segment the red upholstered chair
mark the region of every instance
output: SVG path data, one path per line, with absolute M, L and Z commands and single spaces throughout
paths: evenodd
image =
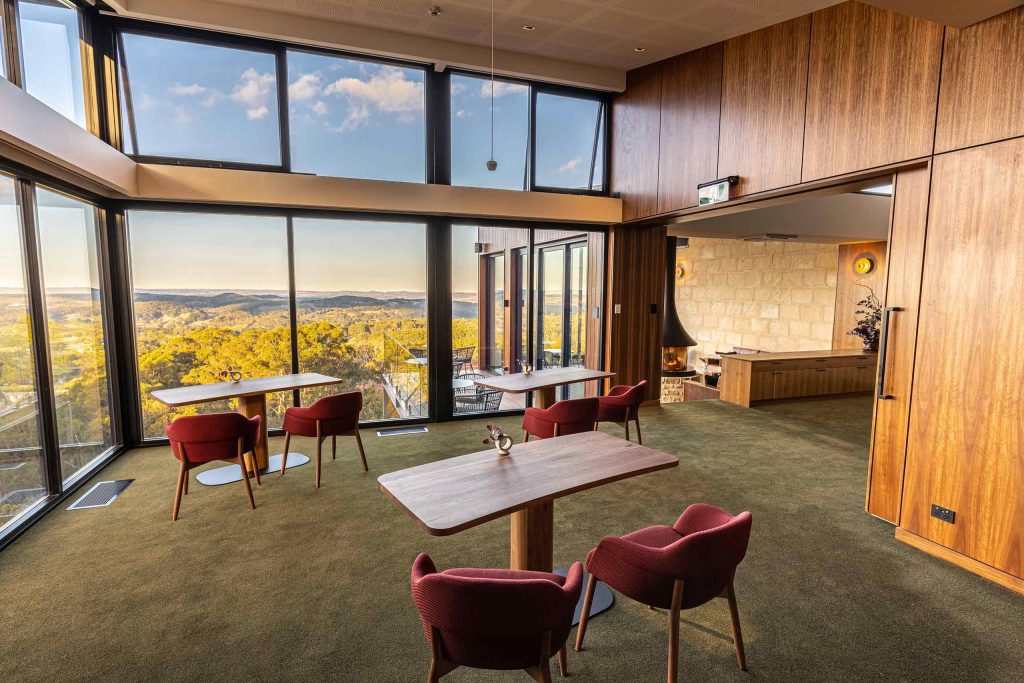
M 557 652 L 561 675 L 567 675 L 566 648 L 573 615 L 582 588 L 582 565 L 578 561 L 570 568 L 566 577 L 544 572 L 492 569 L 450 569 L 439 573 L 428 555 L 422 552 L 413 563 L 411 580 L 413 599 L 420 614 L 433 654 L 427 681 L 433 683 L 460 666 L 496 670 L 525 669 L 536 681 L 551 682 L 549 659 Z
M 623 385 L 612 387 L 607 395 L 598 398 L 600 406 L 598 417 L 598 422 L 615 422 L 624 426 L 626 439 L 630 439 L 629 421 L 635 421 L 638 441 L 642 446 L 642 437 L 638 415 L 639 408 L 643 401 L 647 384 L 647 380 L 643 380 L 635 386 Z
M 669 610 L 670 639 L 669 643 L 668 682 L 673 683 L 677 678 L 679 618 L 681 610 L 697 607 L 717 597 L 726 598 L 729 606 L 735 650 L 740 670 L 746 670 L 741 631 L 733 583 L 736 568 L 745 556 L 753 517 L 748 511 L 735 516 L 710 505 L 695 504 L 688 507 L 673 526 L 652 526 L 621 537 L 606 537 L 587 556 L 587 570 L 590 574 L 577 636 L 576 650 L 581 651 L 596 580 L 600 580 L 627 596 L 652 607 Z
M 522 425 L 526 433 L 525 440 L 528 441 L 531 435 L 540 438 L 549 438 L 594 430 L 598 416 L 599 404 L 597 398 L 582 398 L 557 402 L 547 409 L 535 408 L 526 408 Z
M 180 466 L 172 513 L 172 522 L 177 520 L 182 494 L 188 494 L 188 471 L 212 461 L 225 461 L 239 464 L 243 474 L 243 482 L 251 508 L 256 509 L 244 457 L 249 452 L 255 457 L 254 450 L 260 434 L 260 416 L 246 417 L 238 413 L 218 413 L 179 417 L 165 428 L 174 455 L 180 462 Z M 259 470 L 254 467 L 255 476 L 259 484 Z
M 364 471 L 369 471 L 358 427 L 363 398 L 362 393 L 357 391 L 323 397 L 307 407 L 293 407 L 286 410 L 283 428 L 286 433 L 285 445 L 282 460 L 281 477 L 285 472 L 291 436 L 296 435 L 315 438 L 317 442 L 317 450 L 315 476 L 315 487 L 320 488 L 321 472 L 321 448 L 323 442 L 329 435 L 332 439 L 332 459 L 336 459 L 337 436 L 355 436 Z

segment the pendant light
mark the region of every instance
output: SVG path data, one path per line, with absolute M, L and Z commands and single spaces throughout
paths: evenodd
M 494 0 L 491 0 L 491 42 L 490 46 L 491 56 L 491 92 L 490 115 L 490 157 L 486 164 L 487 170 L 491 172 L 496 171 L 497 167 L 497 162 L 494 158 L 494 104 L 495 100 L 494 55 Z

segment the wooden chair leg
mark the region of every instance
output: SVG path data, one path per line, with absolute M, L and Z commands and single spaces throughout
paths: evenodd
M 283 449 L 281 469 L 280 475 L 284 476 L 285 473 L 290 443 L 290 433 L 286 432 L 284 450 Z
M 624 424 L 625 430 L 625 438 L 628 442 L 630 439 L 630 433 L 629 420 L 627 419 Z
M 733 583 L 731 579 L 726 588 L 727 597 L 730 615 L 735 651 L 739 668 L 743 671 L 747 671 L 744 648 L 738 611 Z
M 238 462 L 242 470 L 244 485 L 251 509 L 255 510 L 255 505 L 247 469 L 243 455 L 239 454 L 238 458 Z
M 558 651 L 557 656 L 559 671 L 561 677 L 568 677 L 567 653 L 566 651 L 567 645 L 563 645 L 563 647 Z
M 332 435 L 332 460 L 336 460 L 336 449 L 337 439 L 336 435 Z
M 634 419 L 639 444 L 642 445 L 642 437 L 639 419 L 637 415 Z
M 551 633 L 544 634 L 541 645 L 540 659 L 538 665 L 525 670 L 538 683 L 552 683 L 550 667 L 550 662 L 551 654 L 550 650 L 551 644 Z
M 189 489 L 189 483 L 190 477 L 189 472 L 186 468 L 184 482 L 184 489 L 183 491 L 184 495 L 188 495 Z
M 323 438 L 321 435 L 321 425 L 319 419 L 316 424 L 317 457 L 315 469 L 315 488 L 319 490 L 321 479 L 321 459 Z
M 443 676 L 458 668 L 458 665 L 448 661 L 444 657 L 440 645 L 440 632 L 437 628 L 432 626 L 431 629 L 431 647 L 432 655 L 430 667 L 428 674 L 428 683 L 438 683 Z
M 250 452 L 251 460 L 254 470 L 254 475 L 256 480 L 257 486 L 261 486 L 261 477 L 258 464 L 256 457 L 256 452 L 254 450 Z
M 577 652 L 581 651 L 589 618 L 589 614 L 596 586 L 597 579 L 592 573 L 589 577 L 584 596 L 584 602 L 581 610 L 580 619 L 578 626 L 575 648 Z
M 186 464 L 184 460 L 181 460 L 172 510 L 172 521 L 176 521 L 178 516 L 183 488 L 187 473 Z
M 528 432 L 524 432 L 524 443 L 528 442 L 530 437 L 530 433 Z
M 354 435 L 356 439 L 359 452 L 361 459 L 364 472 L 368 472 L 368 467 L 366 458 L 358 426 L 353 430 Z
M 680 609 L 683 589 L 683 584 L 682 580 L 675 580 L 673 588 L 673 592 L 671 608 L 669 611 L 669 627 L 670 625 L 667 679 L 668 683 L 676 683 L 678 679 L 678 656 Z

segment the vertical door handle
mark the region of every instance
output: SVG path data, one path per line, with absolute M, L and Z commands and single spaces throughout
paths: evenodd
M 885 376 L 888 340 L 888 332 L 890 316 L 893 312 L 902 312 L 904 309 L 900 307 L 886 307 L 883 312 L 882 323 L 880 334 L 880 346 L 878 362 L 877 397 L 880 400 L 890 400 L 895 399 L 895 396 L 885 392 Z

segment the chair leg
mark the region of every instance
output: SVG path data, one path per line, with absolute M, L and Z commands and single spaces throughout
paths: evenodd
M 634 419 L 639 444 L 642 445 L 642 437 L 638 415 Z
M 739 667 L 743 672 L 747 670 L 739 616 L 733 583 L 731 579 L 726 588 L 729 609 L 735 650 Z
M 678 579 L 674 582 L 671 608 L 669 611 L 669 624 L 670 628 L 669 641 L 668 664 L 667 683 L 676 683 L 678 679 L 678 654 L 680 609 L 683 587 L 683 581 Z
M 261 477 L 257 460 L 255 450 L 250 452 L 251 457 L 251 461 L 253 465 L 254 471 L 254 475 L 256 480 L 257 486 L 261 486 Z
M 336 460 L 336 449 L 337 439 L 336 435 L 332 435 L 332 460 Z
M 317 453 L 315 471 L 315 488 L 319 489 L 321 480 L 321 462 L 322 440 L 318 435 L 317 440 Z
M 290 433 L 286 433 L 285 443 L 282 458 L 282 462 L 280 475 L 284 476 L 285 473 L 290 443 Z
M 528 432 L 524 432 L 524 443 L 528 442 L 530 437 L 530 433 Z
M 550 661 L 551 655 L 550 651 L 551 643 L 551 635 L 549 631 L 543 636 L 541 647 L 540 657 L 538 665 L 526 669 L 526 672 L 538 683 L 552 683 L 550 667 Z
M 625 438 L 628 442 L 630 439 L 630 431 L 629 420 L 627 419 L 624 424 L 625 430 Z
M 356 439 L 359 452 L 361 459 L 364 472 L 368 472 L 368 467 L 366 458 L 358 426 L 352 431 Z
M 187 475 L 186 463 L 183 459 L 180 463 L 180 465 L 172 511 L 172 521 L 176 521 L 178 516 L 183 488 Z
M 243 476 L 243 482 L 250 505 L 251 509 L 255 509 L 255 505 L 247 468 L 245 463 L 244 456 L 240 454 L 238 457 L 238 462 L 241 468 Z
M 566 645 L 562 645 L 564 646 L 558 651 L 557 656 L 559 671 L 561 677 L 568 677 L 568 670 Z
M 589 618 L 589 614 L 596 586 L 597 579 L 592 573 L 589 577 L 584 596 L 584 602 L 581 610 L 580 619 L 578 626 L 575 648 L 577 652 L 581 651 Z
M 190 475 L 187 469 L 185 472 L 184 484 L 183 491 L 184 495 L 188 495 L 189 489 L 189 485 Z

